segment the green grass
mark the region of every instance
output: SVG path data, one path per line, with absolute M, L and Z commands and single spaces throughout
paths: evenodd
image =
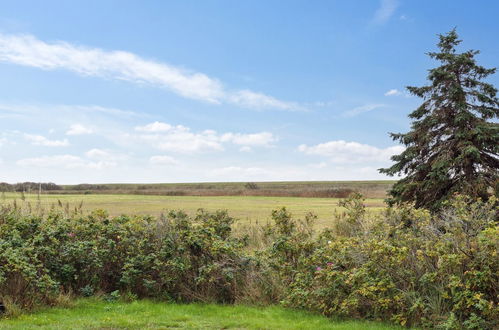
M 67 194 L 59 195 L 47 195 L 41 194 L 40 203 L 44 208 L 48 208 L 52 205 L 57 206 L 59 200 L 63 204 L 69 203 L 71 210 L 83 201 L 83 210 L 87 212 L 96 209 L 105 209 L 112 215 L 129 214 L 148 214 L 156 216 L 167 210 L 183 210 L 192 216 L 198 208 L 203 208 L 209 211 L 214 211 L 220 209 L 227 209 L 230 215 L 240 220 L 236 225 L 258 223 L 263 224 L 269 221 L 272 210 L 285 206 L 297 217 L 302 217 L 308 212 L 312 211 L 318 216 L 317 227 L 321 228 L 330 226 L 334 220 L 334 212 L 342 212 L 343 208 L 337 206 L 339 199 L 331 198 L 276 197 L 252 196 L 165 196 L 143 195 L 127 195 L 123 194 L 111 195 L 102 194 L 76 195 Z M 366 199 L 366 204 L 369 210 L 375 211 L 380 209 L 384 206 L 382 198 L 376 199 Z M 21 195 L 17 193 L 6 193 L 4 199 L 6 203 L 16 200 L 21 204 Z M 34 208 L 38 202 L 36 194 L 25 194 L 26 199 L 25 203 L 29 202 Z
M 355 329 L 400 329 L 396 327 L 374 322 L 356 321 L 337 321 L 302 311 L 291 310 L 274 306 L 270 307 L 226 306 L 203 304 L 194 304 L 184 305 L 154 302 L 145 300 L 137 301 L 130 303 L 108 303 L 94 299 L 83 299 L 76 301 L 74 308 L 53 308 L 41 310 L 31 314 L 27 314 L 11 319 L 0 319 L 0 329 L 172 329 L 318 329 L 342 329 L 346 330 Z

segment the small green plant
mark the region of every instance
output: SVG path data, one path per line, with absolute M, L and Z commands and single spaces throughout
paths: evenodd
M 366 208 L 364 203 L 365 199 L 363 197 L 360 193 L 351 193 L 348 198 L 339 201 L 338 205 L 346 209 L 336 220 L 334 224 L 335 231 L 338 235 L 353 236 L 362 234 L 366 220 L 365 218 L 366 214 Z
M 83 297 L 89 297 L 94 295 L 94 290 L 92 286 L 90 285 L 86 285 L 80 289 L 80 291 Z
M 114 302 L 118 301 L 121 297 L 119 290 L 114 290 L 116 291 L 113 291 L 104 297 L 105 301 L 110 302 Z

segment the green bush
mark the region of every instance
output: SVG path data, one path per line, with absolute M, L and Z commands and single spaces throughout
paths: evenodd
M 410 208 L 388 209 L 384 215 L 374 219 L 366 216 L 360 196 L 355 196 L 341 204 L 348 210 L 337 219 L 335 230 L 326 230 L 316 237 L 308 236 L 298 230 L 292 234 L 286 233 L 276 240 L 286 240 L 286 253 L 277 253 L 272 247 L 267 254 L 277 264 L 281 264 L 280 273 L 283 282 L 289 283 L 283 301 L 289 306 L 313 310 L 329 315 L 391 320 L 402 325 L 437 326 L 447 328 L 491 329 L 498 326 L 499 260 L 497 252 L 499 247 L 499 230 L 494 200 L 487 202 L 474 202 L 460 196 L 438 215 L 432 217 L 428 212 Z M 293 227 L 293 220 L 288 220 L 287 228 Z M 288 237 L 301 237 L 295 241 Z M 287 272 L 285 266 L 292 265 Z
M 22 209 L 17 205 L 1 207 L 0 212 L 0 300 L 8 303 L 13 311 L 16 307 L 29 308 L 38 304 L 57 304 L 70 294 L 83 296 L 102 295 L 108 300 L 133 300 L 146 297 L 175 301 L 278 303 L 314 311 L 327 315 L 392 321 L 401 325 L 445 328 L 492 329 L 499 327 L 498 295 L 499 291 L 499 223 L 497 217 L 497 201 L 493 198 L 486 203 L 457 196 L 442 212 L 435 214 L 408 206 L 386 209 L 383 214 L 373 215 L 365 211 L 362 196 L 355 194 L 340 203 L 346 210 L 339 215 L 330 229 L 315 233 L 313 226 L 316 216 L 310 214 L 298 221 L 284 208 L 272 212 L 273 223 L 253 231 L 252 237 L 239 237 L 231 230 L 234 220 L 224 210 L 211 213 L 200 210 L 193 218 L 177 210 L 159 218 L 144 216 L 128 216 L 110 217 L 105 211 L 97 211 L 85 216 L 61 204 L 60 210 L 37 214 L 32 208 Z
M 66 215 L 61 212 L 51 211 L 47 216 L 26 214 L 18 207 L 7 207 L 0 210 L 0 299 L 6 299 L 26 308 L 40 303 L 51 304 L 59 294 L 68 292 L 88 296 L 98 293 L 110 294 L 118 290 L 131 293 L 139 297 L 156 297 L 187 301 L 233 302 L 236 297 L 238 284 L 245 272 L 249 259 L 244 257 L 241 251 L 245 242 L 231 237 L 231 225 L 234 220 L 224 211 L 209 213 L 200 210 L 194 219 L 181 212 L 172 212 L 160 219 L 144 216 L 123 216 L 111 218 L 105 211 L 96 211 L 87 216 L 76 214 Z

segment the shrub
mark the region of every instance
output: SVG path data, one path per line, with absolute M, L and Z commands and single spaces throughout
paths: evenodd
M 412 325 L 492 329 L 498 325 L 499 261 L 498 257 L 499 231 L 493 200 L 486 202 L 474 202 L 458 196 L 440 215 L 432 216 L 426 211 L 409 208 L 388 209 L 384 215 L 376 219 L 367 219 L 360 196 L 353 196 L 342 204 L 348 211 L 337 219 L 339 231 L 326 230 L 317 237 L 303 237 L 299 240 L 286 240 L 286 251 L 300 251 L 299 257 L 292 253 L 276 255 L 271 248 L 268 254 L 276 263 L 284 265 L 292 263 L 292 271 L 279 273 L 288 284 L 284 299 L 288 306 L 310 309 L 329 315 L 391 320 L 402 325 Z
M 200 210 L 194 219 L 181 212 L 171 212 L 160 219 L 144 216 L 123 216 L 111 218 L 105 211 L 96 211 L 86 217 L 80 214 L 67 214 L 52 210 L 46 215 L 25 214 L 17 207 L 4 207 L 0 212 L 0 301 L 8 299 L 21 306 L 28 307 L 41 303 L 52 304 L 60 292 L 71 292 L 87 296 L 99 292 L 116 295 L 118 290 L 142 297 L 159 297 L 185 301 L 200 301 L 233 302 L 236 296 L 238 283 L 244 274 L 249 260 L 243 256 L 244 241 L 231 237 L 231 225 L 234 220 L 224 211 L 210 213 Z
M 95 211 L 86 216 L 63 205 L 44 214 L 22 209 L 16 205 L 0 208 L 0 298 L 11 312 L 39 304 L 59 304 L 72 294 L 81 296 L 102 295 L 109 301 L 120 299 L 129 301 L 145 297 L 184 302 L 196 301 L 230 303 L 238 301 L 254 303 L 283 303 L 288 306 L 316 311 L 326 315 L 388 320 L 407 326 L 480 329 L 493 329 L 499 326 L 498 296 L 499 292 L 499 227 L 496 198 L 483 202 L 458 196 L 437 214 L 408 206 L 387 209 L 383 214 L 374 215 L 365 211 L 362 196 L 354 194 L 340 203 L 346 210 L 337 216 L 333 227 L 316 233 L 312 228 L 316 217 L 312 214 L 297 220 L 284 208 L 272 212 L 273 223 L 261 227 L 242 237 L 233 234 L 232 227 L 235 220 L 224 211 L 208 212 L 200 209 L 193 218 L 180 211 L 173 211 L 158 218 L 146 216 L 127 216 L 111 217 L 104 211 Z

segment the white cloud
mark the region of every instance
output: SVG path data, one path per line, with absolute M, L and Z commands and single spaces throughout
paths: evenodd
M 251 152 L 252 150 L 252 148 L 248 146 L 244 146 L 240 148 L 239 151 L 242 152 Z
M 278 140 L 272 133 L 264 132 L 248 134 L 236 133 L 228 133 L 220 134 L 213 130 L 206 130 L 199 132 L 192 132 L 190 128 L 180 125 L 174 126 L 166 123 L 156 122 L 141 126 L 136 127 L 135 130 L 142 133 L 134 135 L 127 135 L 126 138 L 148 144 L 153 147 L 160 150 L 179 153 L 194 153 L 210 151 L 220 151 L 224 150 L 224 144 L 229 143 L 240 146 L 269 147 Z
M 0 111 L 33 116 L 42 113 L 45 115 L 50 114 L 56 114 L 60 115 L 61 112 L 67 112 L 72 114 L 77 114 L 82 112 L 99 113 L 121 118 L 138 117 L 151 117 L 146 114 L 131 111 L 92 105 L 42 105 L 20 104 L 0 104 Z
M 0 147 L 7 143 L 7 139 L 5 138 L 0 138 Z
M 383 95 L 388 96 L 397 96 L 402 94 L 403 93 L 396 89 L 391 89 L 389 90 Z
M 262 132 L 260 133 L 249 134 L 231 133 L 227 133 L 223 134 L 220 138 L 222 142 L 231 142 L 238 145 L 253 146 L 270 146 L 272 143 L 277 141 L 277 138 L 272 135 L 274 134 L 267 132 Z
M 122 164 L 127 164 L 127 162 L 130 158 L 128 154 L 115 151 L 111 151 L 97 148 L 93 148 L 85 152 L 85 156 L 91 161 L 93 162 L 97 161 L 103 164 L 117 164 L 118 160 Z
M 381 0 L 380 5 L 380 6 L 376 11 L 374 15 L 373 22 L 377 24 L 383 24 L 387 22 L 392 16 L 395 12 L 399 4 L 397 0 Z
M 156 121 L 156 122 L 151 123 L 144 126 L 139 126 L 135 128 L 135 130 L 143 132 L 164 132 L 168 131 L 172 129 L 172 126 L 166 123 Z
M 179 125 L 171 128 L 169 131 L 160 133 L 149 134 L 129 135 L 128 137 L 133 140 L 148 144 L 154 148 L 165 151 L 180 153 L 194 153 L 210 151 L 220 151 L 224 149 L 217 135 L 209 132 L 194 133 L 189 130 L 191 129 Z
M 80 124 L 75 124 L 71 125 L 69 130 L 66 133 L 66 135 L 79 135 L 92 134 L 93 132 L 93 130 Z
M 279 100 L 271 96 L 245 89 L 233 91 L 226 89 L 221 82 L 202 73 L 185 70 L 165 63 L 144 59 L 132 53 L 123 51 L 106 51 L 101 49 L 78 46 L 65 42 L 57 42 L 49 43 L 42 41 L 31 35 L 10 35 L 0 34 L 0 61 L 47 70 L 65 69 L 84 76 L 89 76 L 120 80 L 165 88 L 183 97 L 215 104 L 227 103 L 249 108 L 264 109 L 299 110 L 298 106 L 294 103 Z
M 150 157 L 149 162 L 155 165 L 175 165 L 179 163 L 172 157 L 163 155 L 157 155 L 155 156 Z
M 248 167 L 230 166 L 228 167 L 218 168 L 210 171 L 208 175 L 213 177 L 217 177 L 223 180 L 233 180 L 240 181 L 266 178 L 271 176 L 272 172 L 268 170 L 258 167 Z
M 250 108 L 259 109 L 263 109 L 270 108 L 284 110 L 303 110 L 300 106 L 295 103 L 288 102 L 282 101 L 267 95 L 260 93 L 254 92 L 250 90 L 240 90 L 229 95 L 228 98 L 230 102 L 241 106 Z
M 82 160 L 80 157 L 71 155 L 57 155 L 55 156 L 46 156 L 30 158 L 22 159 L 17 161 L 16 164 L 22 166 L 28 167 L 32 166 L 49 167 L 58 166 L 67 167 L 71 168 L 81 164 Z
M 43 156 L 39 157 L 29 158 L 18 160 L 16 164 L 23 167 L 45 167 L 58 168 L 73 169 L 78 168 L 99 169 L 103 169 L 112 167 L 116 166 L 116 163 L 107 161 L 102 161 L 94 162 L 85 160 L 78 156 L 70 155 L 67 154 L 65 155 Z
M 89 150 L 84 154 L 89 158 L 96 159 L 100 159 L 112 157 L 110 156 L 112 155 L 108 152 L 104 150 L 96 148 Z
M 312 103 L 309 105 L 316 107 L 329 107 L 334 106 L 336 102 L 332 101 L 317 101 Z
M 67 139 L 61 140 L 50 140 L 44 136 L 38 135 L 24 134 L 25 139 L 31 142 L 31 144 L 40 146 L 55 147 L 60 147 L 69 146 L 69 143 Z
M 348 142 L 341 140 L 337 140 L 310 146 L 303 144 L 298 147 L 299 151 L 309 155 L 317 155 L 327 157 L 334 163 L 343 163 L 347 164 L 377 162 L 387 162 L 390 158 L 393 155 L 401 153 L 405 148 L 401 146 L 394 146 L 386 148 L 380 148 L 356 142 Z
M 360 106 L 353 109 L 347 111 L 343 113 L 343 116 L 347 117 L 351 117 L 356 116 L 362 113 L 368 112 L 379 108 L 385 107 L 385 105 L 383 104 L 368 104 L 366 105 Z
M 322 162 L 318 163 L 310 164 L 309 166 L 313 168 L 320 169 L 325 168 L 327 167 L 327 163 L 325 162 Z

